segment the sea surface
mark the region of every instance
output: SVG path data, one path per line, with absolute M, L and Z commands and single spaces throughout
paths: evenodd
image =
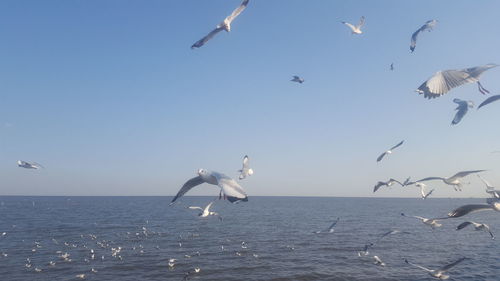
M 426 267 L 437 268 L 461 257 L 470 258 L 450 270 L 451 280 L 500 280 L 500 245 L 498 240 L 492 240 L 488 233 L 467 228 L 456 232 L 455 227 L 466 219 L 489 224 L 492 231 L 500 236 L 500 213 L 492 211 L 478 212 L 461 218 L 442 221 L 443 226 L 434 230 L 415 219 L 400 216 L 400 212 L 426 217 L 441 217 L 460 205 L 472 203 L 483 203 L 485 199 L 416 199 L 332 198 L 298 197 L 250 197 L 248 202 L 233 204 L 217 199 L 212 209 L 219 213 L 222 220 L 218 217 L 198 218 L 198 210 L 189 210 L 187 206 L 204 206 L 216 197 L 183 197 L 177 205 L 167 206 L 172 197 L 12 197 L 2 196 L 0 200 L 0 280 L 82 280 L 76 275 L 85 274 L 84 280 L 349 280 L 434 280 L 427 273 L 404 263 L 403 258 Z M 367 243 L 377 241 L 381 234 L 393 228 L 403 232 L 385 237 L 373 246 L 366 257 L 359 257 L 357 253 Z M 327 228 L 336 218 L 340 218 L 333 233 L 313 233 Z M 374 265 L 372 255 L 376 255 L 386 263 L 385 267 Z M 169 259 L 176 259 L 173 266 L 169 266 Z M 66 260 L 60 256 L 68 253 Z

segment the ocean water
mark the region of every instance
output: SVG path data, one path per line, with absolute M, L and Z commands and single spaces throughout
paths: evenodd
M 213 208 L 221 217 L 198 218 L 196 210 L 188 210 L 187 206 L 205 206 L 214 197 L 183 197 L 177 205 L 167 206 L 172 197 L 0 197 L 0 280 L 80 280 L 76 275 L 85 273 L 85 280 L 333 280 L 433 280 L 427 273 L 404 263 L 403 258 L 430 268 L 436 268 L 464 256 L 470 258 L 450 270 L 451 280 L 500 280 L 500 248 L 498 240 L 492 240 L 487 233 L 467 228 L 459 231 L 454 228 L 466 219 L 487 223 L 500 237 L 500 213 L 491 211 L 474 213 L 462 218 L 445 220 L 442 227 L 433 230 L 416 219 L 403 217 L 399 213 L 429 217 L 441 217 L 462 204 L 482 203 L 485 199 L 394 199 L 287 197 L 250 197 L 248 202 L 235 204 L 217 200 Z M 387 236 L 370 249 L 370 256 L 361 258 L 356 254 L 366 243 L 376 241 L 381 234 L 393 228 L 406 232 Z M 312 233 L 328 227 L 337 217 L 341 218 L 333 233 Z M 385 267 L 374 265 L 371 255 L 377 255 L 386 263 Z M 68 252 L 70 261 L 65 261 L 59 256 Z M 167 266 L 171 257 L 176 259 L 174 267 Z M 119 248 L 120 252 L 112 256 L 112 248 Z M 200 273 L 194 273 L 194 268 L 200 268 Z M 92 260 L 91 248 L 95 252 Z

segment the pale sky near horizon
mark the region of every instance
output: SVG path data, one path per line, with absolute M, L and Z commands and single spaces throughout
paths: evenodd
M 453 98 L 473 100 L 477 106 L 485 99 L 474 84 L 462 86 L 437 99 L 427 100 L 413 91 L 438 70 L 463 68 L 500 62 L 499 1 L 345 1 L 251 0 L 247 8 L 233 23 L 231 33 L 222 32 L 200 49 L 191 50 L 190 46 L 210 31 L 240 4 L 241 0 L 130 1 L 126 0 L 48 1 L 13 0 L 0 2 L 0 158 L 0 195 L 173 195 L 200 167 L 220 172 L 236 178 L 244 155 L 248 153 L 255 174 L 240 183 L 250 195 L 419 197 L 417 187 L 382 189 L 373 195 L 373 187 L 378 180 L 450 176 L 461 170 L 488 169 L 482 176 L 500 188 L 500 153 L 491 153 L 500 149 L 500 102 L 470 111 L 457 126 L 450 125 L 455 113 Z M 484 187 L 474 175 L 464 180 L 471 183 L 460 193 L 439 182 L 429 182 L 435 197 L 485 197 Z M 481 78 L 483 85 L 494 94 L 500 94 L 499 67 L 485 72 Z M 440 20 L 433 31 L 420 34 L 415 52 L 410 54 L 410 35 L 429 19 Z M 357 22 L 361 16 L 367 17 L 363 35 L 353 35 L 340 21 Z M 47 169 L 34 171 L 16 167 L 19 159 L 42 163 Z M 406 143 L 379 164 L 375 160 L 378 155 L 401 140 Z M 187 193 L 193 195 L 218 195 L 218 187 L 205 185 Z M 289 82 L 293 74 L 305 78 L 303 85 Z M 388 70 L 392 62 L 396 70 Z

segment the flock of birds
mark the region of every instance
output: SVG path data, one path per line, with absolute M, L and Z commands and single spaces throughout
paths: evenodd
M 500 211 L 500 192 L 479 176 L 479 173 L 486 170 L 473 170 L 469 171 L 461 171 L 450 177 L 428 177 L 412 182 L 409 177 L 403 182 L 391 178 L 387 181 L 380 181 L 373 187 L 373 192 L 377 192 L 382 187 L 390 187 L 397 184 L 404 188 L 413 185 L 419 188 L 422 200 L 428 198 L 435 190 L 426 191 L 427 186 L 424 182 L 438 180 L 453 187 L 456 191 L 461 191 L 463 186 L 461 179 L 472 174 L 477 174 L 487 187 L 486 192 L 490 195 L 485 204 L 470 204 L 458 207 L 443 217 L 429 218 L 418 216 L 412 216 L 401 213 L 401 216 L 418 219 L 424 224 L 434 229 L 442 226 L 440 221 L 462 217 L 474 212 L 489 210 Z M 458 69 L 446 70 L 437 72 L 419 86 L 416 92 L 428 99 L 437 98 L 447 93 L 454 88 L 470 83 L 477 83 L 479 92 L 484 95 L 491 93 L 479 82 L 480 76 L 486 71 L 497 66 L 496 64 L 488 64 L 480 66 Z M 171 205 L 193 188 L 204 183 L 215 185 L 220 188 L 219 199 L 225 199 L 232 203 L 245 202 L 249 200 L 245 191 L 237 181 L 226 175 L 221 173 L 204 169 L 198 169 L 197 176 L 187 180 L 172 200 Z M 217 34 L 222 31 L 230 32 L 232 23 L 247 7 L 249 0 L 244 0 L 237 8 L 204 37 L 194 43 L 191 47 L 193 49 L 202 47 Z M 404 259 L 405 263 L 427 272 L 433 277 L 440 279 L 450 278 L 445 273 L 468 258 L 462 257 L 437 269 L 430 269 Z M 455 98 L 453 102 L 457 104 L 456 113 L 452 121 L 452 125 L 458 124 L 467 113 L 469 109 L 475 107 L 473 102 Z M 415 52 L 418 36 L 425 31 L 432 31 L 439 21 L 433 19 L 428 21 L 411 35 L 410 52 Z M 485 231 L 494 239 L 494 235 L 487 224 L 473 221 L 464 221 L 457 226 L 455 230 L 461 230 L 470 226 L 479 231 Z M 215 201 L 211 201 L 205 207 L 189 206 L 190 210 L 200 210 L 199 217 L 204 218 L 212 216 L 218 216 L 222 220 L 218 213 L 211 210 Z M 398 230 L 392 230 L 381 235 L 376 242 L 368 243 L 358 253 L 359 257 L 369 256 L 369 249 L 386 236 L 402 232 Z M 343 21 L 341 23 L 347 26 L 353 35 L 363 35 L 362 29 L 365 24 L 365 19 L 363 15 L 356 25 Z M 254 173 L 249 164 L 249 156 L 244 156 L 242 168 L 238 172 L 240 181 L 245 179 Z M 380 162 L 404 144 L 403 140 L 378 156 L 376 161 Z M 17 166 L 28 169 L 39 169 L 44 167 L 36 162 L 19 161 Z M 495 95 L 486 99 L 479 105 L 477 109 L 500 99 L 500 95 Z M 327 229 L 314 232 L 317 233 L 332 233 L 340 218 L 337 218 Z M 386 266 L 379 256 L 372 256 L 375 265 Z M 290 81 L 302 84 L 306 80 L 298 76 L 294 76 Z M 121 248 L 112 248 L 114 258 L 119 254 Z M 169 267 L 174 267 L 177 259 L 169 259 Z M 61 253 L 60 258 L 65 260 L 69 259 L 67 254 Z M 200 272 L 201 268 L 195 268 L 194 273 Z M 394 70 L 394 63 L 390 64 L 390 70 Z M 91 256 L 94 260 L 94 253 L 91 249 Z M 85 278 L 85 275 L 79 275 L 78 278 Z M 27 267 L 31 266 L 28 259 Z M 185 279 L 189 276 L 187 272 Z M 242 248 L 247 246 L 242 244 Z

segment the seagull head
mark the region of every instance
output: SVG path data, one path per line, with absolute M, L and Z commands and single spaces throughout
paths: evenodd
M 253 175 L 254 172 L 253 169 L 249 168 L 251 169 L 248 169 L 248 175 Z
M 199 169 L 197 173 L 199 174 L 197 175 L 204 176 L 208 175 L 208 171 L 205 169 Z

